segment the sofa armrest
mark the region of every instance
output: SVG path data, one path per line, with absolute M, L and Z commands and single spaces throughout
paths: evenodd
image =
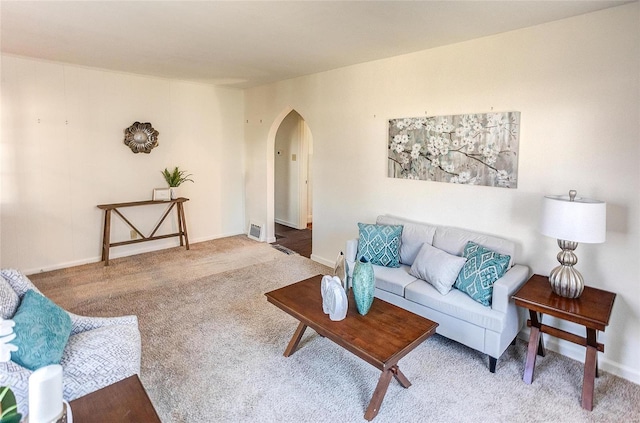
M 133 315 L 114 317 L 94 317 L 82 316 L 69 312 L 67 312 L 71 318 L 72 324 L 72 328 L 71 335 L 74 335 L 106 326 L 117 325 L 133 325 L 138 326 L 138 321 L 137 316 Z
M 357 254 L 358 242 L 358 238 L 352 239 L 347 241 L 346 245 L 345 256 L 345 260 L 347 264 L 348 272 L 348 276 L 351 277 L 353 273 L 353 267 L 354 269 Z
M 492 309 L 501 312 L 506 313 L 511 297 L 529 278 L 529 268 L 526 266 L 516 264 L 503 275 L 500 279 L 496 281 L 493 287 L 492 305 Z

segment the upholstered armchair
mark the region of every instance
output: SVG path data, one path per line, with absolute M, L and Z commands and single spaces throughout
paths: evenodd
M 64 349 L 60 364 L 63 368 L 63 396 L 65 400 L 70 401 L 140 372 L 141 340 L 136 316 L 127 316 L 110 318 L 86 317 L 67 312 L 71 320 L 71 333 Z M 28 379 L 33 372 L 12 361 L 0 363 L 0 386 L 10 386 L 15 395 L 18 405 L 18 411 L 24 415 L 28 414 Z M 8 290 L 7 284 L 20 300 L 29 289 L 42 294 L 25 275 L 15 269 L 1 269 L 0 274 L 0 312 L 4 318 L 10 319 L 13 313 L 9 304 L 8 296 L 15 298 Z

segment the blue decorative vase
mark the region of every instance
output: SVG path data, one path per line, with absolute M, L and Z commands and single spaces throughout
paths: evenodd
M 373 302 L 375 289 L 375 279 L 372 265 L 366 258 L 362 257 L 355 263 L 352 279 L 352 288 L 358 312 L 363 316 L 367 314 Z

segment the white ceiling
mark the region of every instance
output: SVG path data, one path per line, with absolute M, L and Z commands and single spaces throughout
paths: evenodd
M 9 1 L 0 2 L 1 50 L 6 53 L 131 73 L 226 85 L 243 88 L 459 42 L 565 18 L 627 3 L 623 1 L 560 0 L 548 1 L 204 1 L 198 2 L 176 1 Z

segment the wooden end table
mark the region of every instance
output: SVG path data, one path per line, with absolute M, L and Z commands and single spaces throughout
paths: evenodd
M 74 423 L 137 423 L 141 422 L 150 423 L 162 423 L 137 375 L 133 375 L 118 382 L 74 400 L 70 402 Z
M 581 403 L 583 408 L 591 411 L 593 407 L 594 387 L 595 379 L 598 375 L 597 352 L 604 352 L 604 344 L 597 342 L 597 331 L 604 331 L 609 321 L 616 294 L 607 291 L 585 286 L 583 293 L 579 298 L 573 299 L 561 297 L 553 292 L 547 276 L 533 275 L 513 297 L 515 304 L 529 310 L 530 318 L 527 323 L 530 328 L 530 335 L 523 379 L 526 384 L 532 384 L 535 364 L 537 355 L 545 356 L 542 332 L 586 347 L 586 352 Z M 541 323 L 544 314 L 585 326 L 586 330 L 586 337 L 579 336 Z M 537 313 L 541 314 L 539 320 Z
M 364 416 L 369 422 L 377 415 L 392 377 L 396 379 L 402 387 L 407 388 L 412 385 L 398 367 L 398 361 L 410 352 L 435 332 L 438 324 L 415 314 L 379 299 L 375 299 L 367 316 L 362 316 L 357 312 L 353 295 L 349 296 L 349 308 L 346 318 L 341 321 L 332 321 L 323 311 L 320 287 L 323 276 L 319 275 L 267 293 L 267 300 L 300 321 L 284 353 L 286 358 L 294 353 L 307 327 L 314 329 L 318 334 L 329 339 L 370 364 L 383 371 Z

